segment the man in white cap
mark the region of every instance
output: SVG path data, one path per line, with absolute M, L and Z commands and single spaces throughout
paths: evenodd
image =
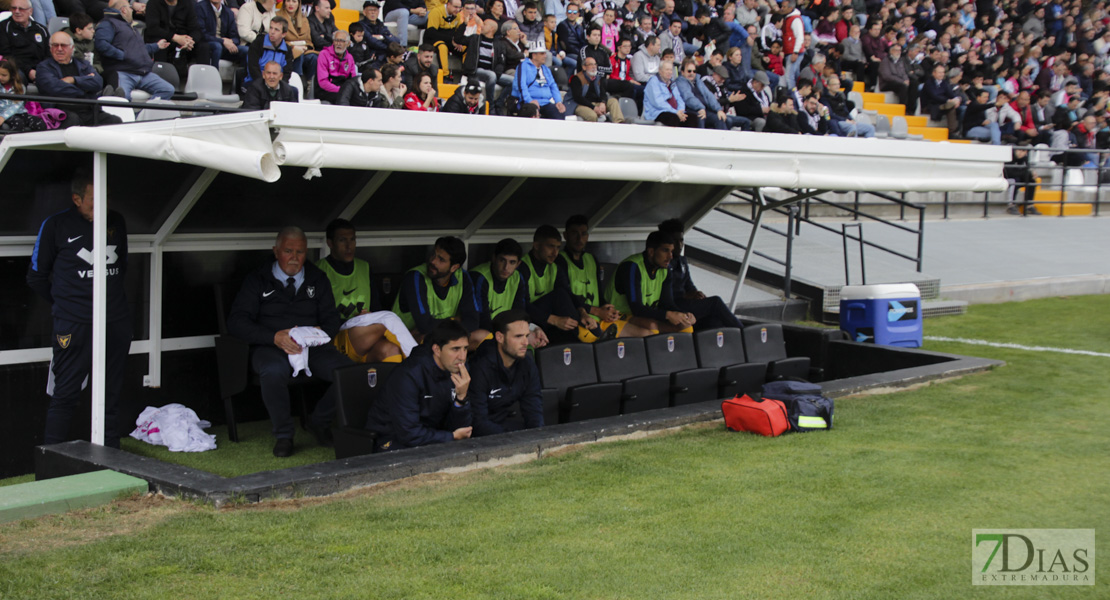
M 552 72 L 546 65 L 547 49 L 543 39 L 529 42 L 529 60 L 523 61 L 516 70 L 512 86 L 512 95 L 523 104 L 531 103 L 538 108 L 542 118 L 563 120 L 566 115 L 566 109 Z

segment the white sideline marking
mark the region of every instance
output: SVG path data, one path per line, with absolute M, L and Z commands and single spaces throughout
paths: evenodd
M 961 338 L 954 338 L 939 336 L 924 336 L 924 339 L 931 341 L 949 342 L 953 342 L 1001 348 L 1014 349 L 1039 352 L 1052 352 L 1068 354 L 1105 357 L 1110 357 L 1110 353 L 1104 353 L 1082 350 L 1037 346 L 1028 346 L 1019 344 L 1009 343 L 994 342 L 983 340 L 976 340 Z

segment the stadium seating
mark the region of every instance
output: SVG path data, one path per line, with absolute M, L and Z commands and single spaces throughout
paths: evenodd
M 386 380 L 397 365 L 393 363 L 363 363 L 335 369 L 335 385 L 337 389 L 337 402 L 334 435 L 335 450 L 337 459 L 368 454 L 373 451 L 376 435 L 365 429 L 368 411 L 384 388 Z
M 700 367 L 719 368 L 719 380 L 718 397 L 729 398 L 759 390 L 765 381 L 768 366 L 763 363 L 748 363 L 744 349 L 742 331 L 737 328 L 722 328 L 694 333 L 694 343 Z
M 743 331 L 744 347 L 748 361 L 767 363 L 767 380 L 771 381 L 784 377 L 809 378 L 810 359 L 806 357 L 788 357 L 781 324 L 774 323 L 757 323 L 745 327 Z
M 692 333 L 664 333 L 643 338 L 651 374 L 666 374 L 670 376 L 671 407 L 710 400 L 718 398 L 719 368 L 702 368 L 698 366 Z
M 620 414 L 622 384 L 612 382 L 598 383 L 593 347 L 589 344 L 574 343 L 570 344 L 548 346 L 536 352 L 536 360 L 543 388 L 556 390 L 559 409 L 559 423 L 565 423 Z
M 184 91 L 195 93 L 198 98 L 219 103 L 232 103 L 237 104 L 241 102 L 238 94 L 223 94 L 223 81 L 217 68 L 210 65 L 194 64 L 189 67 L 187 80 Z
M 594 343 L 594 349 L 596 366 L 599 380 L 603 382 L 621 382 L 622 388 L 620 413 L 625 414 L 668 407 L 670 403 L 670 376 L 666 374 L 650 374 L 644 343 L 642 338 L 622 338 Z

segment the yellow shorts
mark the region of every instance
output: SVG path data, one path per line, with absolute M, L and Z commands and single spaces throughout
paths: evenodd
M 367 355 L 359 355 L 350 343 L 348 332 L 347 330 L 343 330 L 333 339 L 333 343 L 339 351 L 356 363 L 365 363 L 369 361 Z M 394 334 L 387 330 L 383 336 L 386 340 L 400 348 L 401 346 Z M 382 362 L 401 362 L 404 358 L 403 353 L 385 358 Z
M 578 336 L 579 340 L 585 343 L 595 343 L 598 339 L 598 333 L 607 331 L 611 327 L 616 327 L 616 332 L 611 336 L 614 338 L 619 336 L 627 322 L 624 320 L 618 320 L 613 322 L 608 322 L 602 321 L 598 322 L 599 328 L 593 331 L 581 326 L 578 329 Z

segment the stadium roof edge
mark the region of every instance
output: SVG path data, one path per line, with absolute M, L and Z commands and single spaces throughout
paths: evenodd
M 124 155 L 195 165 L 271 182 L 280 178 L 280 166 L 377 170 L 498 176 L 704 184 L 734 187 L 771 187 L 841 191 L 1003 191 L 1002 165 L 1010 159 L 1009 148 L 992 146 L 676 129 L 652 127 L 599 127 L 595 124 L 439 114 L 434 118 L 412 111 L 373 111 L 352 107 L 274 103 L 271 110 L 231 114 L 5 136 L 0 146 L 0 170 L 15 149 L 64 149 Z

